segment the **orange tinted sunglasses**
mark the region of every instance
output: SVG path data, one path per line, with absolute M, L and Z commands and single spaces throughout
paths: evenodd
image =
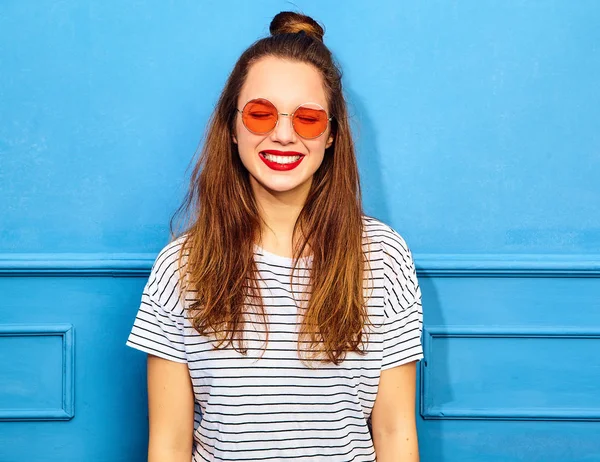
M 254 134 L 263 135 L 272 131 L 278 124 L 280 115 L 291 117 L 293 129 L 301 137 L 307 139 L 317 138 L 326 131 L 328 123 L 334 118 L 328 116 L 327 112 L 317 103 L 304 103 L 298 106 L 291 114 L 278 112 L 274 104 L 264 98 L 257 98 L 247 102 L 242 110 L 237 109 L 242 115 L 242 120 L 245 127 Z

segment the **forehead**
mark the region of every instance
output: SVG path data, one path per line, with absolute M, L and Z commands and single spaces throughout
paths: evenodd
M 327 101 L 320 72 L 313 66 L 305 63 L 286 60 L 274 57 L 265 57 L 251 65 L 238 99 L 240 105 L 251 99 L 262 97 L 271 101 L 283 112 L 293 109 L 302 103 L 311 102 L 318 103 L 327 110 Z

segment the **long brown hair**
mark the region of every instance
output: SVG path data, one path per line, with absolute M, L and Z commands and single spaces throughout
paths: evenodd
M 294 12 L 281 12 L 274 17 L 270 25 L 271 36 L 258 40 L 241 54 L 227 81 L 208 124 L 200 157 L 193 169 L 189 190 L 184 201 L 171 220 L 171 238 L 176 238 L 172 222 L 179 213 L 186 216 L 187 224 L 181 234 L 185 236 L 179 257 L 180 279 L 180 291 L 184 304 L 188 299 L 185 293 L 194 292 L 187 312 L 195 329 L 202 335 L 214 335 L 217 340 L 215 348 L 230 346 L 247 355 L 244 336 L 248 306 L 253 306 L 264 323 L 268 341 L 268 324 L 257 281 L 258 272 L 254 257 L 254 244 L 260 242 L 262 221 L 250 186 L 249 173 L 243 165 L 231 136 L 237 116 L 237 100 L 250 67 L 261 58 L 270 56 L 306 63 L 318 69 L 322 77 L 332 119 L 333 144 L 325 151 L 324 161 L 314 175 L 308 196 L 294 227 L 292 282 L 299 258 L 308 249 L 312 250 L 312 265 L 310 269 L 310 293 L 299 333 L 298 352 L 301 344 L 307 345 L 309 353 L 301 359 L 317 359 L 338 364 L 345 359 L 348 350 L 363 354 L 368 317 L 363 288 L 366 258 L 363 249 L 364 225 L 359 175 L 341 82 L 342 74 L 330 51 L 323 42 L 324 29 L 313 18 Z

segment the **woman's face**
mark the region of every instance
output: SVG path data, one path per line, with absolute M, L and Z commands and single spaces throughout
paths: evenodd
M 242 121 L 242 115 L 238 111 L 232 139 L 237 144 L 241 161 L 249 172 L 251 184 L 255 194 L 261 189 L 272 194 L 292 192 L 305 196 L 309 191 L 313 175 L 322 163 L 325 151 L 333 142 L 330 122 L 324 133 L 313 139 L 305 139 L 296 134 L 292 126 L 290 117 L 279 115 L 279 122 L 272 132 L 262 135 L 257 135 L 247 130 Z M 317 69 L 310 65 L 304 63 L 289 61 L 273 57 L 265 57 L 254 63 L 250 68 L 245 82 L 239 95 L 237 108 L 241 110 L 247 101 L 257 98 L 264 98 L 273 103 L 279 112 L 291 114 L 298 105 L 309 102 L 318 103 L 329 113 L 322 77 Z M 264 151 L 270 150 L 291 155 L 302 154 L 302 160 L 295 168 L 285 171 L 270 167 L 268 160 L 264 158 Z

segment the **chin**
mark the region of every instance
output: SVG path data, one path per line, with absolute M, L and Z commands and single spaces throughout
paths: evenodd
M 289 192 L 298 189 L 310 179 L 306 179 L 302 181 L 288 181 L 274 182 L 269 179 L 263 180 L 259 178 L 254 178 L 256 182 L 261 187 L 269 191 L 279 193 Z

